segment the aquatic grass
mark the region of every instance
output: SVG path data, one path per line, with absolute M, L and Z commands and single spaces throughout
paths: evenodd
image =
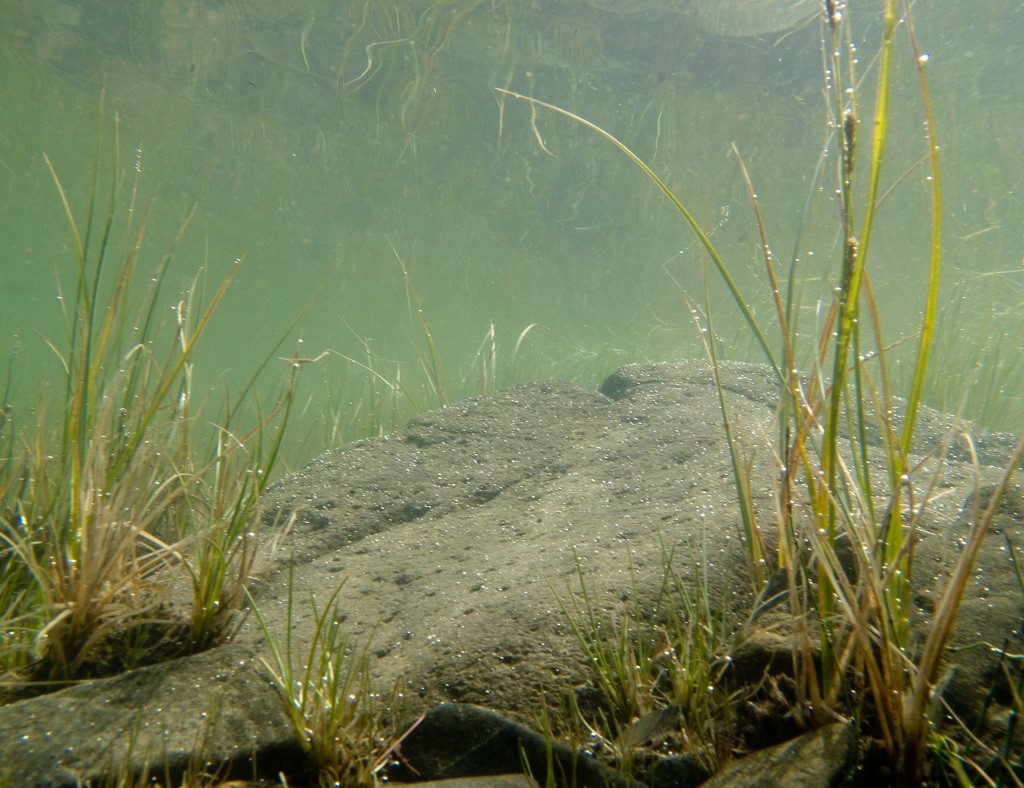
M 996 306 L 1014 293 L 1014 271 L 1003 271 L 986 279 L 986 285 L 980 286 L 975 282 L 961 284 L 948 296 L 938 319 L 938 334 L 935 346 L 935 373 L 926 383 L 928 402 L 941 410 L 952 412 L 996 430 L 1015 431 L 1024 420 L 1024 341 L 1024 322 L 1019 319 L 1024 304 L 1024 290 L 1020 291 L 1022 302 L 1000 309 Z M 1024 283 L 1024 272 L 1020 272 L 1020 280 Z M 979 338 L 991 338 L 984 342 Z
M 911 644 L 911 594 L 916 585 L 932 581 L 915 575 L 911 557 L 932 479 L 917 480 L 911 462 L 919 408 L 925 393 L 935 334 L 942 254 L 942 195 L 936 129 L 921 53 L 914 34 L 909 5 L 890 0 L 881 2 L 882 36 L 878 58 L 872 65 L 877 80 L 873 111 L 864 122 L 848 8 L 827 0 L 822 25 L 831 147 L 835 146 L 839 245 L 835 296 L 823 320 L 807 378 L 797 370 L 795 281 L 782 288 L 752 182 L 738 151 L 734 151 L 750 196 L 781 341 L 781 363 L 716 247 L 684 204 L 642 160 L 614 136 L 574 113 L 511 91 L 501 93 L 557 113 L 593 131 L 616 146 L 662 191 L 695 233 L 780 381 L 778 468 L 779 501 L 774 526 L 779 547 L 773 562 L 763 547 L 769 526 L 753 509 L 749 492 L 752 472 L 724 398 L 709 302 L 706 296 L 707 352 L 718 383 L 755 595 L 777 568 L 787 572 L 790 608 L 797 621 L 815 620 L 820 636 L 820 657 L 814 659 L 809 643 L 797 644 L 799 712 L 809 724 L 822 724 L 838 714 L 863 714 L 844 703 L 862 685 L 870 702 L 871 731 L 881 739 L 899 781 L 917 785 L 924 779 L 926 751 L 935 736 L 929 714 L 941 695 L 940 668 L 966 584 L 999 503 L 1024 455 L 1024 439 L 1017 445 L 987 506 L 972 513 L 970 534 L 918 650 Z M 889 131 L 897 30 L 907 31 L 907 54 L 916 75 L 928 167 L 930 239 L 923 253 L 927 275 L 920 293 L 923 305 L 904 401 L 896 417 L 892 363 L 868 269 L 874 224 L 884 201 L 882 182 Z M 871 454 L 867 435 L 873 428 L 882 435 L 880 452 Z M 863 123 L 871 123 L 866 154 L 859 134 Z M 867 157 L 867 175 L 862 185 L 860 159 Z
M 566 620 L 593 671 L 594 676 L 610 717 L 606 721 L 608 726 L 615 729 L 615 739 L 621 727 L 653 710 L 656 702 L 654 686 L 662 669 L 657 663 L 661 650 L 655 646 L 650 632 L 641 633 L 642 617 L 637 610 L 624 614 L 619 622 L 608 622 L 599 612 L 586 583 L 582 564 L 577 554 L 574 558 L 582 603 L 570 590 L 567 601 L 559 594 L 553 591 Z
M 358 356 L 327 350 L 315 359 L 281 359 L 303 364 L 318 362 L 327 366 L 322 388 L 309 394 L 297 409 L 296 418 L 304 434 L 286 447 L 289 462 L 305 462 L 312 456 L 356 440 L 379 436 L 403 428 L 409 420 L 433 408 L 441 407 L 450 402 L 493 391 L 550 374 L 551 363 L 546 367 L 532 357 L 528 341 L 541 326 L 533 322 L 520 331 L 511 347 L 495 323 L 491 322 L 471 357 L 449 372 L 405 262 L 392 247 L 402 272 L 411 337 L 406 347 L 412 352 L 412 358 L 399 360 L 388 356 L 342 318 L 342 322 L 361 350 Z
M 190 549 L 182 555 L 182 562 L 191 579 L 193 591 L 189 638 L 191 649 L 200 650 L 230 639 L 237 619 L 245 604 L 245 590 L 256 567 L 259 542 L 260 500 L 280 452 L 293 399 L 298 370 L 293 370 L 273 410 L 265 416 L 258 416 L 246 434 L 236 435 L 230 430 L 233 411 L 230 401 L 224 405 L 224 420 L 216 426 L 213 458 L 196 476 L 198 483 L 188 501 L 189 513 Z M 273 432 L 268 448 L 263 446 L 269 430 Z
M 690 310 L 708 358 L 711 362 L 717 392 L 736 490 L 741 522 L 741 532 L 747 548 L 748 568 L 756 593 L 765 587 L 771 572 L 767 550 L 758 523 L 752 486 L 753 456 L 743 443 L 740 431 L 735 427 L 727 406 L 724 387 L 721 379 L 718 350 L 712 314 L 709 308 L 704 312 L 707 322 L 706 333 L 700 324 L 700 315 L 691 303 Z M 705 273 L 705 304 L 709 302 L 706 272 Z
M 218 697 L 213 702 L 185 762 L 181 762 L 167 751 L 167 740 L 154 748 L 152 741 L 144 751 L 140 745 L 140 737 L 147 722 L 141 714 L 135 714 L 126 727 L 120 747 L 115 744 L 103 759 L 105 763 L 98 778 L 86 781 L 80 780 L 79 784 L 105 788 L 124 788 L 128 786 L 157 785 L 170 787 L 195 788 L 202 786 L 227 786 L 235 784 L 230 778 L 233 770 L 236 778 L 246 777 L 255 782 L 258 777 L 255 753 L 251 754 L 251 771 L 234 767 L 232 763 L 209 757 L 216 749 L 212 738 L 216 731 L 222 712 L 222 700 Z
M 556 735 L 553 728 L 551 717 L 546 706 L 542 705 L 534 726 L 544 737 L 545 745 L 545 767 L 543 784 L 545 788 L 556 788 L 559 784 L 556 777 L 554 746 Z M 538 785 L 542 784 L 534 771 L 526 752 L 520 744 L 520 763 L 523 775 Z M 569 784 L 575 784 L 575 772 L 570 777 Z
M 296 654 L 291 625 L 286 626 L 283 642 L 268 626 L 255 601 L 249 595 L 249 605 L 256 616 L 270 652 L 270 660 L 264 660 L 278 685 L 286 711 L 309 763 L 313 782 L 330 785 L 370 786 L 377 784 L 377 777 L 399 740 L 388 733 L 385 718 L 397 700 L 397 692 L 387 701 L 372 691 L 369 669 L 370 638 L 361 646 L 356 645 L 342 627 L 342 615 L 337 606 L 337 598 L 345 582 L 337 585 L 322 607 L 310 598 L 314 622 L 312 637 L 302 654 Z M 294 597 L 294 560 L 289 565 L 286 621 L 293 621 Z
M 182 495 L 177 476 L 146 439 L 157 437 L 152 421 L 184 364 L 160 370 L 153 357 L 148 333 L 153 311 L 147 309 L 139 321 L 140 335 L 126 348 L 127 300 L 149 212 L 144 211 L 127 253 L 108 289 L 104 277 L 116 206 L 116 184 L 112 184 L 106 214 L 94 223 L 97 165 L 94 161 L 93 186 L 83 227 L 77 223 L 61 181 L 47 159 L 65 213 L 73 243 L 77 276 L 71 300 L 62 298 L 67 335 L 65 352 L 50 343 L 65 372 L 64 400 L 59 408 L 59 430 L 51 437 L 39 408 L 40 425 L 14 463 L 4 492 L 0 537 L 4 544 L 4 571 L 23 591 L 20 620 L 38 610 L 39 629 L 34 635 L 35 656 L 46 660 L 45 678 L 66 679 L 77 677 L 104 638 L 136 616 L 152 613 L 159 604 L 154 595 L 141 593 L 145 580 L 166 565 L 167 547 L 148 535 L 157 533 L 163 511 Z M 101 235 L 92 257 L 94 228 Z M 6 658 L 4 668 L 16 667 Z
M 600 614 L 589 590 L 579 556 L 575 558 L 579 595 L 570 588 L 566 597 L 554 592 L 563 614 L 588 663 L 603 703 L 592 720 L 582 711 L 574 695 L 569 697 L 569 724 L 582 725 L 589 733 L 590 747 L 598 740 L 610 755 L 620 773 L 627 776 L 638 753 L 648 740 L 676 730 L 680 740 L 665 746 L 698 753 L 710 768 L 726 755 L 730 697 L 726 685 L 728 638 L 721 618 L 713 613 L 703 582 L 694 591 L 674 572 L 672 552 L 663 549 L 663 583 L 650 615 L 641 609 L 634 586 L 634 606 L 615 619 Z
M 426 318 L 422 303 L 413 285 L 405 262 L 389 239 L 389 243 L 402 271 L 409 318 L 419 328 L 418 339 L 414 338 L 412 344 L 416 351 L 418 364 L 426 382 L 423 395 L 427 401 L 443 406 L 451 402 L 450 382 L 441 355 Z M 402 392 L 416 405 L 415 395 L 407 387 Z M 420 406 L 422 411 L 428 409 L 428 406 Z
M 710 770 L 727 757 L 731 739 L 727 732 L 733 701 L 727 676 L 730 660 L 729 653 L 735 641 L 734 634 L 728 631 L 724 618 L 713 610 L 707 591 L 707 580 L 699 580 L 695 591 L 676 573 L 674 554 L 663 549 L 663 570 L 665 579 L 658 605 L 660 619 L 666 635 L 668 665 L 666 675 L 669 685 L 668 700 L 679 712 L 682 723 L 682 732 L 685 748 L 702 752 Z
M 122 256 L 116 255 L 122 188 L 116 125 L 111 179 L 105 196 L 99 184 L 100 147 L 97 143 L 84 217 L 77 217 L 61 178 L 47 158 L 70 234 L 75 275 L 69 292 L 58 279 L 65 330 L 64 342 L 46 340 L 60 364 L 63 379 L 56 403 L 43 398 L 34 407 L 35 425 L 19 423 L 13 410 L 1 426 L 7 446 L 0 477 L 0 608 L 4 635 L 0 645 L 0 675 L 10 689 L 30 680 L 44 685 L 114 672 L 157 659 L 203 648 L 219 641 L 244 598 L 237 591 L 250 572 L 254 545 L 247 535 L 256 515 L 257 502 L 278 451 L 294 380 L 286 382 L 281 399 L 242 436 L 254 445 L 247 448 L 231 431 L 253 383 L 227 405 L 217 428 L 213 453 L 204 458 L 195 446 L 202 424 L 192 385 L 196 347 L 239 267 L 238 260 L 207 299 L 200 299 L 199 277 L 176 305 L 170 326 L 159 317 L 170 263 L 194 209 L 190 210 L 139 296 L 135 285 L 151 206 L 140 206 L 138 175 L 127 198 L 128 219 Z M 169 607 L 165 577 L 184 566 L 195 582 L 191 624 Z M 273 427 L 279 433 L 264 447 L 262 434 Z
M 375 350 L 368 339 L 362 336 L 343 319 L 345 326 L 362 348 L 364 360 L 340 353 L 331 353 L 346 363 L 340 381 L 332 366 L 326 379 L 326 402 L 315 395 L 310 395 L 297 418 L 303 423 L 310 408 L 324 416 L 314 416 L 324 427 L 318 446 L 313 446 L 312 453 L 328 450 L 355 440 L 382 435 L 400 427 L 407 412 L 397 383 L 398 367 Z M 309 456 L 312 451 L 304 448 L 314 440 L 308 436 L 300 446 L 302 457 Z M 396 370 L 393 377 L 391 370 L 393 366 Z
M 498 350 L 500 345 L 496 326 L 492 320 L 486 334 L 476 352 L 467 374 L 463 379 L 463 388 L 472 387 L 475 394 L 482 394 L 506 388 L 521 380 L 537 377 L 522 371 L 520 361 L 520 357 L 526 338 L 540 325 L 534 322 L 528 325 L 519 333 L 510 354 Z M 470 374 L 474 375 L 475 380 L 470 378 Z
M 1024 753 L 1019 746 L 1024 715 L 1024 654 L 1009 654 L 1004 641 L 1000 654 L 1000 673 L 1004 683 L 1003 685 L 1010 697 L 1009 711 L 1006 717 L 1005 732 L 1001 748 L 989 752 L 984 771 L 989 774 L 999 768 L 1005 775 L 1020 775 L 1024 769 Z M 1010 540 L 1005 537 L 1007 550 L 1018 580 L 1021 602 L 1024 603 L 1024 569 Z
M 764 355 L 781 379 L 782 373 L 773 351 L 747 300 L 742 294 L 726 263 L 694 215 L 655 172 L 642 159 L 623 143 L 604 129 L 578 115 L 552 104 L 501 88 L 495 88 L 496 92 L 527 103 L 532 107 L 541 107 L 563 116 L 589 129 L 610 142 L 622 152 L 660 189 L 686 221 L 704 249 L 710 256 Z

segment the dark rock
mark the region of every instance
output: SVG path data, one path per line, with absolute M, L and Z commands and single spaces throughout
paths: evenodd
M 643 788 L 642 784 L 620 778 L 590 757 L 548 739 L 543 735 L 511 721 L 488 709 L 466 704 L 444 704 L 428 712 L 401 744 L 402 761 L 388 774 L 389 779 L 401 781 L 444 779 L 470 776 L 499 775 L 524 771 L 524 763 L 535 778 L 544 779 L 550 767 L 558 785 L 571 785 L 580 788 Z
M 499 775 L 495 776 L 459 778 L 422 782 L 416 783 L 417 788 L 539 788 L 538 783 L 528 776 L 517 774 L 513 775 Z M 401 783 L 392 783 L 392 785 L 404 785 Z
M 834 723 L 774 747 L 756 752 L 732 762 L 703 784 L 706 788 L 733 788 L 738 785 L 747 788 L 823 788 L 836 784 L 850 760 L 856 740 L 852 726 L 842 723 Z
M 688 788 L 705 783 L 712 775 L 707 755 L 701 752 L 688 752 L 678 755 L 669 756 L 659 760 L 651 771 L 650 783 L 652 788 Z
M 190 769 L 220 776 L 253 779 L 262 773 L 272 777 L 280 771 L 296 771 L 304 765 L 298 741 L 268 670 L 251 649 L 229 646 L 135 670 L 117 677 L 80 684 L 46 695 L 0 707 L 0 784 L 15 786 L 71 786 L 98 782 L 116 773 L 142 783 L 146 772 L 175 780 Z

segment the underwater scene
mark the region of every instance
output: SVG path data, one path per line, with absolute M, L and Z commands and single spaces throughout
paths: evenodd
M 0 0 L 0 784 L 368 785 L 506 773 L 526 785 L 942 785 L 1024 785 L 1024 195 L 1024 4 L 1015 0 L 25 0 Z
M 46 343 L 61 331 L 57 280 L 72 275 L 71 239 L 46 155 L 80 218 L 90 195 L 94 153 L 104 194 L 116 168 L 119 216 L 110 244 L 127 244 L 130 204 L 151 205 L 139 266 L 154 270 L 194 208 L 168 269 L 162 312 L 171 310 L 198 275 L 211 291 L 238 258 L 243 261 L 196 353 L 194 375 L 208 387 L 238 386 L 269 356 L 264 376 L 277 376 L 289 359 L 318 360 L 304 371 L 287 458 L 295 464 L 328 447 L 395 428 L 416 411 L 523 380 L 556 377 L 593 384 L 625 362 L 704 356 L 687 304 L 704 304 L 704 248 L 662 194 L 612 145 L 579 124 L 496 91 L 501 88 L 557 105 L 604 128 L 642 157 L 687 204 L 722 255 L 755 314 L 770 314 L 757 229 L 732 144 L 750 171 L 774 255 L 797 288 L 806 332 L 820 328 L 840 251 L 830 132 L 823 99 L 822 35 L 816 2 L 711 2 L 707 0 L 409 0 L 174 0 L 125 4 L 86 0 L 1 0 L 0 7 L 2 230 L 0 234 L 0 333 L 16 374 L 5 405 L 25 412 L 58 361 Z M 1024 10 L 1016 0 L 992 0 L 984 6 L 939 0 L 914 5 L 917 33 L 925 49 L 943 168 L 944 274 L 937 355 L 925 402 L 1015 432 L 1024 421 L 1024 233 L 1024 142 Z M 919 323 L 930 230 L 920 111 L 893 112 L 884 197 L 869 270 L 889 341 L 898 348 Z M 763 361 L 723 284 L 712 271 L 708 285 L 722 357 Z M 849 3 L 867 95 L 882 24 L 873 2 Z M 894 107 L 912 106 L 917 84 L 907 68 L 894 79 Z

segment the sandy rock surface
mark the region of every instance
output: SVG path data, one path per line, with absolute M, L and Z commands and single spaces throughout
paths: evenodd
M 262 536 L 267 541 L 291 519 L 291 528 L 256 586 L 256 602 L 279 638 L 289 625 L 296 643 L 306 642 L 312 622 L 310 598 L 322 604 L 343 580 L 337 607 L 355 638 L 372 638 L 373 672 L 384 687 L 399 680 L 416 707 L 447 701 L 476 702 L 528 722 L 542 700 L 589 681 L 588 671 L 559 602 L 580 591 L 579 566 L 592 602 L 604 613 L 618 615 L 638 604 L 649 611 L 662 587 L 665 554 L 684 582 L 705 584 L 714 608 L 740 622 L 748 613 L 753 598 L 721 412 L 710 367 L 703 361 L 627 366 L 608 378 L 597 393 L 558 381 L 535 382 L 457 403 L 414 419 L 403 432 L 330 451 L 274 486 L 267 498 Z M 951 458 L 934 489 L 918 558 L 939 579 L 955 561 L 966 526 L 961 511 L 977 485 L 993 484 L 998 467 L 971 468 L 956 419 L 927 410 L 921 417 L 920 447 L 946 446 Z M 767 367 L 735 363 L 723 365 L 727 406 L 753 464 L 755 503 L 764 522 L 772 523 L 775 463 L 771 452 L 778 385 Z M 987 542 L 975 587 L 968 590 L 962 636 L 1000 644 L 1005 636 L 1021 640 L 1021 594 L 1006 559 L 1005 536 L 1024 549 L 1022 518 L 1010 502 L 996 534 Z M 981 462 L 999 466 L 1013 445 L 1011 437 L 974 430 Z M 965 657 L 976 680 L 991 669 L 992 659 L 978 653 Z M 285 621 L 289 561 L 295 561 L 293 621 Z M 258 647 L 264 636 L 252 619 L 238 640 Z M 930 459 L 915 474 L 923 490 L 939 465 Z M 925 623 L 936 598 L 919 595 L 920 621 Z

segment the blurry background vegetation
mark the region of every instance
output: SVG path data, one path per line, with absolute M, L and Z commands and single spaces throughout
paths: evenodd
M 139 0 L 0 0 L 0 361 L 15 358 L 14 384 L 5 403 L 28 424 L 39 386 L 58 362 L 43 339 L 59 330 L 56 278 L 72 278 L 70 241 L 43 154 L 49 156 L 79 208 L 85 204 L 103 94 L 106 139 L 119 118 L 122 169 L 141 171 L 142 198 L 155 198 L 146 254 L 154 267 L 194 201 L 199 207 L 172 266 L 167 311 L 200 270 L 217 283 L 238 256 L 246 260 L 201 348 L 195 374 L 206 386 L 240 385 L 313 296 L 280 356 L 324 357 L 305 371 L 291 464 L 326 447 L 394 426 L 412 410 L 437 404 L 418 370 L 431 353 L 395 253 L 402 258 L 448 378 L 447 398 L 535 377 L 560 376 L 590 385 L 622 363 L 700 355 L 683 294 L 700 301 L 702 254 L 672 208 L 622 156 L 583 128 L 495 94 L 500 86 L 556 103 L 603 126 L 636 150 L 700 216 L 761 315 L 769 315 L 756 230 L 728 143 L 735 142 L 751 169 L 777 258 L 797 261 L 807 336 L 813 335 L 837 250 L 833 162 L 814 178 L 826 137 L 819 25 L 814 19 L 786 32 L 742 38 L 710 32 L 695 0 Z M 988 0 L 983 8 L 950 0 L 915 4 L 915 26 L 927 52 L 945 170 L 946 304 L 930 403 L 1015 432 L 1024 424 L 1024 79 L 1024 8 L 1018 0 Z M 917 321 L 927 262 L 926 168 L 912 169 L 925 153 L 918 114 L 900 115 L 885 183 L 892 185 L 874 243 L 872 278 L 893 341 Z M 760 361 L 716 280 L 712 283 L 713 304 L 726 355 Z M 877 2 L 851 2 L 863 74 L 868 76 L 879 29 Z M 406 396 L 382 405 L 392 390 L 346 356 L 407 387 Z M 905 67 L 897 91 L 918 90 Z M 533 323 L 514 360 L 516 339 Z

